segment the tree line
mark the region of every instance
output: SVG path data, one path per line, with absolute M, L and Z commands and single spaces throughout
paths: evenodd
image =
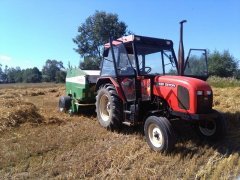
M 31 83 L 50 82 L 54 82 L 58 83 L 65 82 L 66 72 L 62 62 L 60 61 L 47 59 L 41 71 L 36 67 L 24 69 L 22 69 L 19 67 L 13 68 L 15 67 L 9 67 L 7 66 L 3 67 L 0 63 L 0 83 Z
M 233 77 L 237 79 L 240 79 L 240 69 L 238 65 L 239 61 L 235 57 L 230 54 L 229 50 L 225 50 L 222 52 L 216 50 L 212 53 L 209 53 L 208 58 L 208 66 L 209 74 L 210 76 L 227 77 Z

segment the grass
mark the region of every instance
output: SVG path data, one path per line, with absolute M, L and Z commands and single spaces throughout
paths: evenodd
M 146 142 L 142 132 L 142 127 L 126 127 L 124 131 L 118 132 L 111 132 L 104 129 L 98 124 L 95 113 L 82 114 L 71 116 L 58 112 L 57 107 L 58 97 L 65 92 L 63 85 L 49 86 L 24 86 L 14 87 L 8 86 L 0 88 L 0 125 L 5 124 L 4 128 L 0 133 L 0 179 L 150 179 L 232 179 L 237 178 L 240 174 L 240 158 L 239 154 L 240 148 L 240 127 L 239 123 L 240 117 L 240 87 L 217 88 L 213 86 L 214 98 L 214 108 L 219 109 L 228 120 L 228 126 L 229 132 L 227 136 L 224 140 L 212 144 L 199 140 L 193 129 L 184 124 L 179 123 L 175 125 L 178 137 L 176 146 L 174 150 L 171 154 L 162 154 L 151 151 Z M 15 123 L 6 124 L 8 120 Z
M 53 82 L 48 83 L 44 82 L 45 83 L 17 83 L 1 84 L 0 82 L 0 89 L 3 89 L 1 88 L 5 89 L 8 88 L 6 89 L 10 88 L 19 89 L 34 88 L 41 88 L 56 87 L 61 87 L 65 84 L 59 83 L 51 83 Z
M 212 85 L 211 86 L 223 88 L 228 87 L 240 87 L 240 80 L 238 80 L 234 78 L 230 77 L 232 78 L 222 78 L 214 76 L 210 76 L 212 77 L 208 78 L 208 82 Z

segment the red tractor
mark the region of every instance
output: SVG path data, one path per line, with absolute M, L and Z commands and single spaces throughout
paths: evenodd
M 182 21 L 180 24 L 180 41 L 178 61 L 173 48 L 173 42 L 170 40 L 153 38 L 135 35 L 131 35 L 123 37 L 105 44 L 104 54 L 104 58 L 102 62 L 100 75 L 96 85 L 97 94 L 96 99 L 96 110 L 99 123 L 104 127 L 108 129 L 114 129 L 119 127 L 123 124 L 128 125 L 133 125 L 144 124 L 144 131 L 148 145 L 155 151 L 164 152 L 168 152 L 174 147 L 175 141 L 175 135 L 171 124 L 173 120 L 180 120 L 193 122 L 199 134 L 204 137 L 211 140 L 216 140 L 223 137 L 226 132 L 226 128 L 225 121 L 217 111 L 212 109 L 213 101 L 213 93 L 211 88 L 205 80 L 208 78 L 207 59 L 207 53 L 205 49 L 190 49 L 188 56 L 184 60 L 183 35 L 183 23 L 187 21 Z

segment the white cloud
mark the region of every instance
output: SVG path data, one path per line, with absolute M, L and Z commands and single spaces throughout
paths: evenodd
M 12 58 L 9 56 L 0 54 L 0 63 L 7 64 L 12 61 Z
M 16 67 L 20 67 L 22 69 L 37 67 L 41 69 L 43 65 L 38 65 L 40 64 L 32 60 L 28 59 L 18 58 L 9 56 L 4 54 L 0 54 L 0 64 L 3 66 L 7 65 L 6 66 L 15 68 Z

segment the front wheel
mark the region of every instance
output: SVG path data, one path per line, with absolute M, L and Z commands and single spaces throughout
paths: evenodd
M 196 129 L 198 133 L 200 136 L 201 137 L 208 140 L 214 141 L 222 139 L 226 134 L 226 122 L 224 118 L 223 118 L 221 114 L 216 111 L 215 113 L 217 113 L 217 117 L 209 120 L 203 120 L 199 122 L 196 126 Z
M 147 142 L 151 149 L 158 152 L 167 152 L 171 151 L 175 144 L 175 136 L 171 125 L 169 121 L 164 117 L 151 116 L 147 118 L 144 125 L 144 132 Z

